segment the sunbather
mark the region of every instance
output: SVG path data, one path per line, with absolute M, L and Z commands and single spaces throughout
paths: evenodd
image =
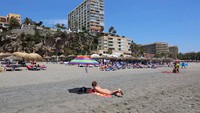
M 123 94 L 121 90 L 122 89 L 111 91 L 107 89 L 104 89 L 99 86 L 98 86 L 96 81 L 93 81 L 92 84 L 93 90 L 96 92 L 109 95 L 113 95 L 120 96 L 120 98 Z

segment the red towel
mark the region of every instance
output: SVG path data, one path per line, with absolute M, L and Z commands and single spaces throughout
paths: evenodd
M 174 72 L 169 71 L 162 71 L 162 73 L 165 73 L 170 74 Z
M 162 73 L 173 74 L 173 72 L 169 71 L 162 71 Z M 177 73 L 177 74 L 181 74 L 179 73 L 181 72 Z

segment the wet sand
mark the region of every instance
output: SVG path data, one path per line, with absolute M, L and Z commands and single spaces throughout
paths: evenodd
M 47 64 L 47 70 L 43 71 L 29 71 L 24 69 L 23 71 L 9 72 L 0 73 L 0 112 L 3 113 L 94 113 L 124 113 L 174 113 L 200 113 L 200 70 L 199 72 L 200 64 L 196 63 L 192 63 L 185 69 L 180 69 L 181 73 L 179 74 L 172 74 L 162 73 L 162 71 L 170 71 L 173 69 L 168 67 L 155 69 L 129 69 L 113 71 L 100 71 L 96 68 L 88 68 L 88 72 L 86 75 L 84 68 L 80 68 L 76 66 L 67 66 L 59 64 Z M 96 80 L 102 87 L 113 90 L 120 88 L 124 91 L 124 96 L 121 98 L 113 96 L 112 98 L 106 98 L 91 94 L 79 94 L 76 92 L 69 92 L 73 89 L 79 88 L 83 86 L 87 87 L 91 87 L 91 81 Z

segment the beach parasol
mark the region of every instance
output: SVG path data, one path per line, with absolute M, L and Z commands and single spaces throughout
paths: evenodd
M 62 54 L 63 55 L 58 56 L 61 58 L 65 58 L 66 56 Z
M 58 56 L 56 55 L 54 55 L 50 57 L 54 60 L 52 61 L 55 61 L 57 62 L 58 60 Z
M 85 65 L 85 73 L 87 73 L 87 65 L 99 65 L 99 62 L 95 61 L 97 60 L 94 60 L 87 56 L 77 56 L 77 57 L 70 61 L 69 64 L 76 65 L 81 65 L 79 64 Z M 84 87 L 83 87 L 80 89 L 84 92 L 86 88 Z
M 13 55 L 19 57 L 21 57 L 22 53 L 20 52 L 14 52 Z
M 48 56 L 44 56 L 44 59 L 50 59 L 52 57 Z
M 77 56 L 73 54 L 71 55 L 66 56 L 68 57 L 75 58 Z
M 98 58 L 101 57 L 97 54 L 93 54 L 92 53 L 91 58 Z
M 4 58 L 7 59 L 11 60 L 11 59 L 15 61 L 20 61 L 24 60 L 20 57 L 16 56 L 9 56 Z
M 74 64 L 80 65 L 84 65 L 85 67 L 85 71 L 87 74 L 87 66 L 90 65 L 99 65 L 99 62 L 95 61 L 97 60 L 94 60 L 87 56 L 77 56 L 77 57 L 70 61 L 69 64 L 75 65 Z
M 23 59 L 28 60 L 28 53 L 24 52 L 14 52 L 13 54 L 14 56 L 19 57 Z
M 42 61 L 43 59 L 39 54 L 35 53 L 30 53 L 29 55 L 28 53 L 28 58 L 29 60 Z
M 21 55 L 22 58 L 26 60 L 28 60 L 28 56 L 29 54 L 25 52 L 22 52 Z
M 83 56 L 77 56 L 75 59 L 71 60 L 69 64 L 73 64 L 72 65 L 76 64 L 80 65 L 78 64 L 89 65 L 97 65 L 100 63 L 98 62 L 97 61 L 90 58 L 91 57 Z
M 2 58 L 7 57 L 13 55 L 10 53 L 0 53 L 0 58 Z
M 54 55 L 52 56 L 50 57 L 52 58 L 56 58 L 58 56 Z
M 65 57 L 66 59 L 66 56 L 62 54 L 62 55 L 59 56 L 60 60 L 64 60 Z

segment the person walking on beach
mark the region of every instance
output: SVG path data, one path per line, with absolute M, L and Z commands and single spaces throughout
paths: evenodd
M 185 64 L 186 66 L 185 62 L 182 62 L 182 64 L 181 68 L 186 68 L 186 67 Z
M 180 64 L 179 61 L 175 61 L 173 72 L 174 73 L 180 73 L 179 68 L 180 68 Z
M 123 94 L 121 90 L 121 89 L 116 90 L 112 91 L 108 90 L 109 89 L 104 89 L 99 86 L 98 86 L 96 81 L 93 81 L 92 84 L 93 90 L 96 92 L 109 95 L 113 95 L 120 96 L 120 98 Z

